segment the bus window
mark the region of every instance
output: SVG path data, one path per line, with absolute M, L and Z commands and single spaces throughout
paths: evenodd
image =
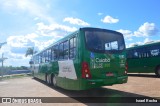
M 48 50 L 44 51 L 44 54 L 45 62 L 48 62 L 48 51 L 46 51 Z
M 39 61 L 40 64 L 42 60 L 41 59 L 41 54 L 38 55 Z
M 38 63 L 37 60 L 38 55 L 36 55 L 35 58 L 34 63 L 37 64 Z
M 60 43 L 59 46 L 59 57 L 60 61 L 62 59 L 64 59 L 63 48 L 64 50 L 63 43 Z
M 86 45 L 88 49 L 95 52 L 100 52 L 102 53 L 107 52 L 111 52 L 109 53 L 120 51 L 125 49 L 125 45 L 123 37 L 123 35 L 115 33 L 113 33 L 102 31 L 85 31 L 85 33 Z
M 42 55 L 42 63 L 45 63 L 45 55 L 44 57 L 45 53 L 43 51 L 41 57 Z
M 51 49 L 51 60 L 54 60 L 54 45 Z
M 70 45 L 69 48 L 70 46 L 69 51 L 69 57 L 70 59 L 75 58 L 76 50 L 76 37 L 74 37 L 70 39 L 70 43 L 69 43 Z
M 54 60 L 58 60 L 58 54 L 59 52 L 58 45 L 54 45 L 56 46 L 53 46 L 53 54 L 52 54 L 54 58 Z
M 115 41 L 111 42 L 112 51 L 113 50 L 118 50 L 118 42 L 116 41 Z
M 48 49 L 48 61 L 50 62 L 52 58 L 52 55 L 51 52 L 52 54 L 51 50 L 52 49 Z
M 105 50 L 111 50 L 111 48 L 110 43 L 106 43 L 105 46 Z
M 68 40 L 64 42 L 64 54 L 63 52 L 64 56 L 64 59 L 68 59 L 68 51 L 69 47 Z
M 118 50 L 118 45 L 117 41 L 112 41 L 114 42 L 105 43 L 105 50 Z

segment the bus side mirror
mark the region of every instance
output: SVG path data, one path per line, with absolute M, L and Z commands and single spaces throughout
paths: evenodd
M 29 61 L 29 64 L 34 64 L 34 62 L 33 61 Z

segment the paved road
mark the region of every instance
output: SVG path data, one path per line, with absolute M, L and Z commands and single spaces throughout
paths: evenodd
M 153 76 L 129 76 L 128 83 L 124 84 L 110 86 L 100 87 L 102 88 L 93 89 L 85 91 L 70 91 L 59 88 L 57 89 L 52 88 L 54 87 L 47 86 L 44 82 L 34 79 L 31 77 L 27 77 L 12 79 L 0 81 L 0 97 L 140 97 L 144 96 L 151 97 L 160 97 L 160 78 L 156 78 Z M 78 99 L 76 100 L 73 98 L 70 99 L 77 102 L 78 103 L 67 103 L 67 105 L 75 106 L 88 105 L 95 105 L 93 106 L 100 105 L 98 106 L 102 105 L 106 106 L 106 103 L 101 104 L 89 103 L 80 103 L 82 102 Z M 41 105 L 49 106 L 53 106 L 52 102 L 48 104 L 24 104 L 22 105 L 29 106 L 43 106 Z M 23 104 L 21 104 L 0 104 L 0 106 L 19 106 Z M 59 105 L 57 106 L 64 105 L 66 106 L 66 103 L 54 103 L 54 105 Z M 152 105 L 152 106 L 156 105 L 158 106 L 158 104 L 152 104 L 154 103 L 150 104 L 145 104 L 145 106 Z M 118 106 L 120 105 L 111 103 L 109 105 L 114 106 Z M 126 104 L 121 104 L 120 106 L 129 105 L 125 103 Z M 142 105 L 144 104 L 140 104 L 138 105 Z

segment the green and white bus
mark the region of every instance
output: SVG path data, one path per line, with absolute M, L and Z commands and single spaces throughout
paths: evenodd
M 54 43 L 40 52 L 35 54 L 32 59 L 31 66 L 32 71 L 33 69 L 34 77 L 35 77 L 45 81 L 49 84 L 53 85 L 55 87 L 57 86 L 65 89 L 72 90 L 84 90 L 97 87 L 109 85 L 126 83 L 128 79 L 127 73 L 126 60 L 126 52 L 124 39 L 122 34 L 118 32 L 105 29 L 86 27 L 88 28 L 81 28 L 73 33 Z
M 160 42 L 154 42 L 156 43 L 144 44 L 146 45 L 137 46 L 129 48 L 127 48 L 127 57 L 128 69 L 128 73 L 155 73 L 159 78 L 160 76 Z

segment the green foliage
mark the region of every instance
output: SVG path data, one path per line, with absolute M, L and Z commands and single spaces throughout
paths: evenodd
M 34 51 L 34 47 L 29 47 L 27 50 L 25 55 L 26 57 L 30 55 L 33 56 L 33 54 L 37 53 L 37 51 Z
M 27 49 L 25 56 L 27 57 L 28 55 L 32 55 L 33 57 L 34 52 L 34 48 L 32 47 L 31 49 L 31 47 Z

